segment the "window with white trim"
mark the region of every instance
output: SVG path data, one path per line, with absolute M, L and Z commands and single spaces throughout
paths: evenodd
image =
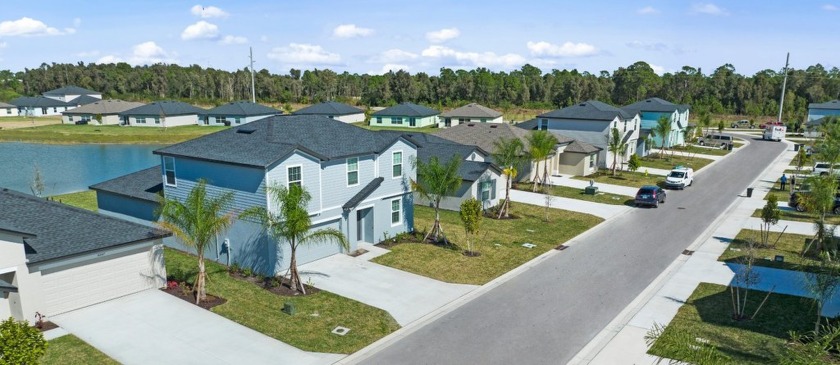
M 402 152 L 400 151 L 396 151 L 398 152 L 393 152 L 392 157 L 392 177 L 396 178 L 402 176 Z
M 295 185 L 300 187 L 302 183 L 302 175 L 301 166 L 293 166 L 287 168 L 288 187 Z
M 174 157 L 164 156 L 163 159 L 164 167 L 165 181 L 166 185 L 173 186 L 177 186 L 176 182 L 176 178 Z
M 146 124 L 146 120 L 145 117 L 136 117 L 135 119 L 135 123 L 140 124 Z
M 392 225 L 395 225 L 400 223 L 401 219 L 401 199 L 395 199 L 391 201 L 391 219 Z
M 234 120 L 235 124 L 241 124 L 242 118 L 240 117 L 235 117 Z
M 161 120 L 161 118 L 159 117 L 155 117 L 154 119 L 154 123 L 156 124 L 160 124 Z
M 346 163 L 347 175 L 347 185 L 352 186 L 357 185 L 359 181 L 358 176 L 358 157 L 348 158 Z
M 481 201 L 487 201 L 491 199 L 491 192 L 492 182 L 490 181 L 486 181 L 481 183 L 481 194 L 480 192 Z
M 541 119 L 538 128 L 540 130 L 547 130 L 548 128 L 548 120 L 546 119 Z
M 597 155 L 595 154 L 591 154 L 589 160 L 589 168 L 594 168 L 596 164 L 596 159 Z
M 382 117 L 376 117 L 376 123 L 378 124 L 382 124 Z
M 402 118 L 400 117 L 392 117 L 391 120 L 391 124 L 397 124 L 401 125 L 402 123 Z

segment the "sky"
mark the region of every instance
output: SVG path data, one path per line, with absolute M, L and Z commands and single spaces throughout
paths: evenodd
M 575 69 L 592 73 L 615 70 L 645 60 L 658 74 L 680 71 L 684 65 L 699 68 L 707 75 L 722 64 L 731 63 L 739 73 L 749 75 L 765 69 L 782 70 L 786 52 L 791 52 L 791 66 L 800 69 L 819 63 L 829 69 L 840 65 L 840 0 L 802 1 L 751 0 L 702 2 L 672 0 L 652 1 L 498 1 L 390 0 L 335 1 L 313 0 L 200 1 L 36 1 L 0 0 L 0 69 L 19 71 L 46 63 L 101 63 L 126 62 L 136 66 L 161 62 L 234 70 L 247 68 L 249 47 L 253 48 L 256 69 L 285 75 L 291 69 L 327 68 L 340 72 L 379 74 L 400 69 L 437 75 L 441 67 L 472 69 L 480 66 L 496 71 L 511 71 L 529 63 L 547 72 L 553 69 Z

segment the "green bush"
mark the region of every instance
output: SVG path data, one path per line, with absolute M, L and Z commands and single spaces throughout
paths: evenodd
M 47 342 L 39 330 L 31 326 L 25 321 L 16 321 L 11 317 L 0 323 L 0 365 L 37 364 L 39 360 L 45 353 Z

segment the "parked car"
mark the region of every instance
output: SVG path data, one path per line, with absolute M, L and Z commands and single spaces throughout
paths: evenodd
M 693 168 L 682 167 L 678 167 L 673 169 L 666 178 L 665 183 L 667 188 L 679 189 L 683 189 L 688 186 L 692 186 L 694 172 Z
M 634 202 L 636 207 L 643 206 L 651 206 L 657 209 L 659 204 L 665 204 L 666 194 L 665 190 L 658 186 L 647 185 L 641 187 L 637 193 Z
M 840 175 L 840 164 L 835 164 L 832 170 L 830 163 L 824 162 L 816 162 L 812 170 L 812 174 L 822 176 L 828 175 L 830 170 L 836 175 Z
M 704 137 L 698 139 L 698 144 L 701 146 L 705 146 L 720 147 L 721 149 L 725 149 L 733 143 L 733 137 L 728 135 L 716 134 L 709 134 Z
M 750 124 L 749 120 L 743 119 L 745 120 L 741 120 L 737 121 L 731 123 L 731 128 L 751 128 L 749 129 L 755 128 L 755 126 Z
M 73 123 L 76 125 L 86 125 L 88 124 L 88 120 L 80 120 Z
M 805 212 L 807 208 L 805 206 L 802 202 L 803 198 L 811 193 L 807 191 L 796 191 L 798 192 L 791 193 L 789 201 L 788 206 L 800 212 Z M 840 194 L 836 194 L 831 212 L 836 215 L 840 215 Z
M 769 122 L 761 123 L 759 126 L 760 129 L 765 129 L 769 126 L 783 126 L 784 124 L 784 123 L 776 121 L 773 121 Z

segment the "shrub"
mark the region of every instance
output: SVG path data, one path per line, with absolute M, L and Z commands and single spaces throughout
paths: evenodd
M 23 364 L 37 364 L 39 360 L 44 354 L 48 344 L 39 330 L 31 326 L 25 321 L 16 321 L 11 317 L 0 324 L 0 365 Z

